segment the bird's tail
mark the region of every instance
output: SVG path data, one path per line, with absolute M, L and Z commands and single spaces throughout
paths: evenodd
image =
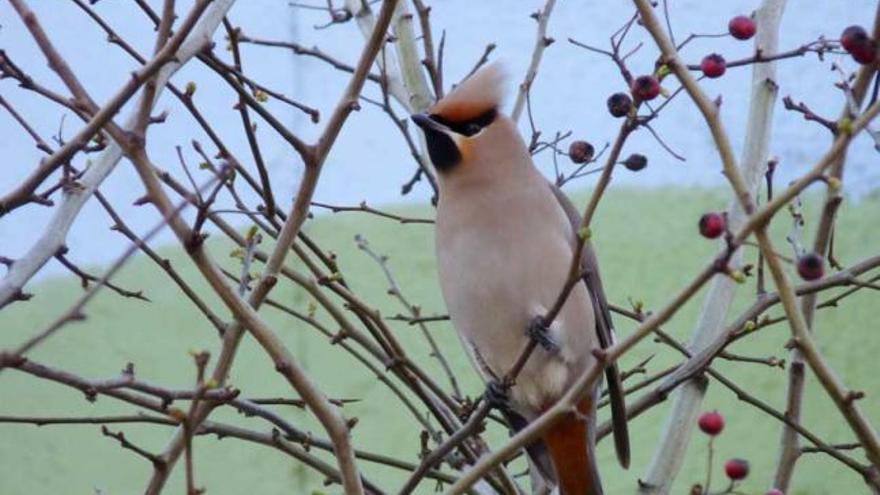
M 593 409 L 592 400 L 588 398 L 581 401 L 576 408 L 580 414 L 572 413 L 563 418 L 546 431 L 543 437 L 543 441 L 548 450 L 556 472 L 561 495 L 602 495 L 603 493 L 595 462 Z

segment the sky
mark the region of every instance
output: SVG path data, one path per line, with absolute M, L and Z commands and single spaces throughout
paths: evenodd
M 559 0 L 546 33 L 556 41 L 547 48 L 531 94 L 534 120 L 546 138 L 571 130 L 573 139 L 585 139 L 599 148 L 614 138 L 618 125 L 604 109 L 607 96 L 627 89 L 611 60 L 568 43 L 569 38 L 607 49 L 609 36 L 634 12 L 631 3 L 623 0 L 583 1 Z M 366 103 L 349 118 L 326 164 L 314 199 L 328 203 L 386 205 L 408 201 L 425 202 L 431 195 L 424 182 L 403 198 L 399 187 L 411 176 L 415 165 L 401 136 L 384 112 Z M 496 1 L 440 0 L 431 2 L 435 44 L 446 31 L 444 61 L 446 86 L 465 76 L 490 42 L 497 45 L 490 58 L 502 61 L 510 74 L 508 109 L 533 51 L 536 22 L 528 16 L 545 4 L 537 0 Z M 700 114 L 685 98 L 678 98 L 653 125 L 668 146 L 687 159 L 682 163 L 663 150 L 649 133 L 640 131 L 630 139 L 623 153 L 637 152 L 649 156 L 649 166 L 638 174 L 622 170 L 615 175 L 613 187 L 714 186 L 723 184 L 720 163 Z M 73 2 L 60 0 L 29 1 L 48 34 L 97 102 L 107 101 L 138 66 L 120 49 L 108 43 L 101 31 Z M 275 0 L 239 0 L 228 18 L 248 36 L 315 46 L 339 59 L 354 64 L 363 45 L 363 36 L 353 22 L 316 29 L 328 15 Z M 319 110 L 324 118 L 330 114 L 349 77 L 321 62 L 281 49 L 244 45 L 242 54 L 246 73 L 260 83 Z M 790 0 L 781 25 L 781 50 L 789 50 L 823 36 L 834 40 L 847 25 L 870 25 L 876 2 L 867 0 Z M 857 67 L 847 56 L 831 55 L 821 62 L 811 55 L 780 62 L 778 72 L 779 95 L 805 102 L 820 115 L 836 118 L 844 102 L 842 92 L 833 86 L 842 76 L 831 68 L 834 62 L 850 73 Z M 231 91 L 217 76 L 195 61 L 172 78 L 181 87 L 191 80 L 197 84 L 195 102 L 244 165 L 255 170 Z M 823 129 L 778 105 L 774 119 L 771 155 L 780 159 L 777 183 L 782 185 L 813 164 L 829 145 L 830 135 Z M 153 161 L 183 178 L 175 147 L 180 146 L 198 181 L 208 177 L 196 169 L 199 161 L 190 144 L 195 139 L 207 145 L 209 141 L 182 106 L 167 92 L 153 113 L 168 112 L 168 120 L 149 129 L 148 146 Z M 71 259 L 85 264 L 109 262 L 127 247 L 121 236 L 109 230 L 110 220 L 94 200 L 85 207 L 68 237 Z M 678 40 L 690 33 L 723 33 L 731 16 L 749 13 L 759 4 L 758 0 L 714 2 L 695 0 L 669 0 L 672 27 Z M 6 2 L 0 3 L 0 46 L 16 64 L 42 84 L 66 95 L 13 9 Z M 722 78 L 700 83 L 711 96 L 722 96 L 722 117 L 736 150 L 742 149 L 752 69 L 733 68 Z M 0 92 L 47 141 L 60 131 L 66 139 L 75 134 L 81 122 L 7 80 L 0 80 Z M 0 154 L 3 158 L 0 193 L 9 191 L 38 164 L 42 155 L 8 113 L 0 111 Z M 303 166 L 296 153 L 257 118 L 257 133 L 279 202 L 286 207 L 292 201 Z M 130 205 L 145 192 L 130 164 L 123 160 L 101 189 L 136 232 L 144 233 L 159 221 L 153 208 Z M 0 218 L 0 255 L 16 258 L 30 248 L 50 218 L 53 209 L 32 204 Z M 93 8 L 142 54 L 151 51 L 155 34 L 149 21 L 129 0 L 101 0 Z M 880 162 L 869 138 L 863 136 L 855 142 L 849 156 L 845 192 L 855 199 L 880 188 Z M 729 60 L 750 56 L 753 44 L 728 38 L 695 40 L 682 52 L 686 62 L 697 63 L 705 55 L 716 51 Z M 295 133 L 310 142 L 320 134 L 325 120 L 313 125 L 305 114 L 271 99 L 266 106 Z M 646 43 L 627 61 L 634 75 L 651 72 L 658 52 L 637 25 L 625 47 Z M 549 176 L 554 169 L 550 153 L 536 156 L 536 165 Z M 222 32 L 215 37 L 217 55 L 231 60 Z M 567 186 L 574 190 L 592 187 L 594 175 Z M 369 82 L 364 93 L 377 99 L 379 88 Z M 43 274 L 59 273 L 63 268 L 51 261 Z M 73 163 L 84 168 L 91 156 L 78 156 Z M 185 12 L 192 2 L 177 1 L 179 12 Z M 520 121 L 523 134 L 528 136 L 527 118 Z M 571 165 L 563 158 L 558 165 L 567 171 Z M 171 239 L 166 231 L 158 242 Z M 161 1 L 148 2 L 159 9 Z

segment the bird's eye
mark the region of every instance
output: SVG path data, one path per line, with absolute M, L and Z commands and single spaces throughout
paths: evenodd
M 434 114 L 430 115 L 431 119 L 446 126 L 453 131 L 464 136 L 470 137 L 475 135 L 494 122 L 498 112 L 494 109 L 490 109 L 472 120 L 455 122 L 449 120 L 439 115 Z
M 479 124 L 475 123 L 467 123 L 464 129 L 464 134 L 468 136 L 473 136 L 473 135 L 478 133 L 482 128 Z
M 494 109 L 490 109 L 471 121 L 466 122 L 460 125 L 457 131 L 467 136 L 473 136 L 485 128 L 493 123 L 497 115 L 497 111 Z

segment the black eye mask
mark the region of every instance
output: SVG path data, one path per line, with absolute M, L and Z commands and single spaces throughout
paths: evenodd
M 413 120 L 424 132 L 426 139 L 428 153 L 437 170 L 441 172 L 446 172 L 454 168 L 462 159 L 461 151 L 448 131 L 468 137 L 474 136 L 496 119 L 498 112 L 494 109 L 490 109 L 473 119 L 462 122 L 453 122 L 436 114 L 426 116 L 422 114 L 413 116 Z
M 490 109 L 474 119 L 462 122 L 452 122 L 438 115 L 434 114 L 430 115 L 431 119 L 439 123 L 444 125 L 456 133 L 469 137 L 474 135 L 493 122 L 497 116 L 497 110 Z

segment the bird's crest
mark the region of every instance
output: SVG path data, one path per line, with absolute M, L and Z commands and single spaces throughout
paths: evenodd
M 478 118 L 491 110 L 497 110 L 502 102 L 504 95 L 504 82 L 506 78 L 506 74 L 501 64 L 496 62 L 483 67 L 464 81 L 446 96 L 429 109 L 430 114 L 439 116 L 447 121 L 455 123 L 465 122 Z

